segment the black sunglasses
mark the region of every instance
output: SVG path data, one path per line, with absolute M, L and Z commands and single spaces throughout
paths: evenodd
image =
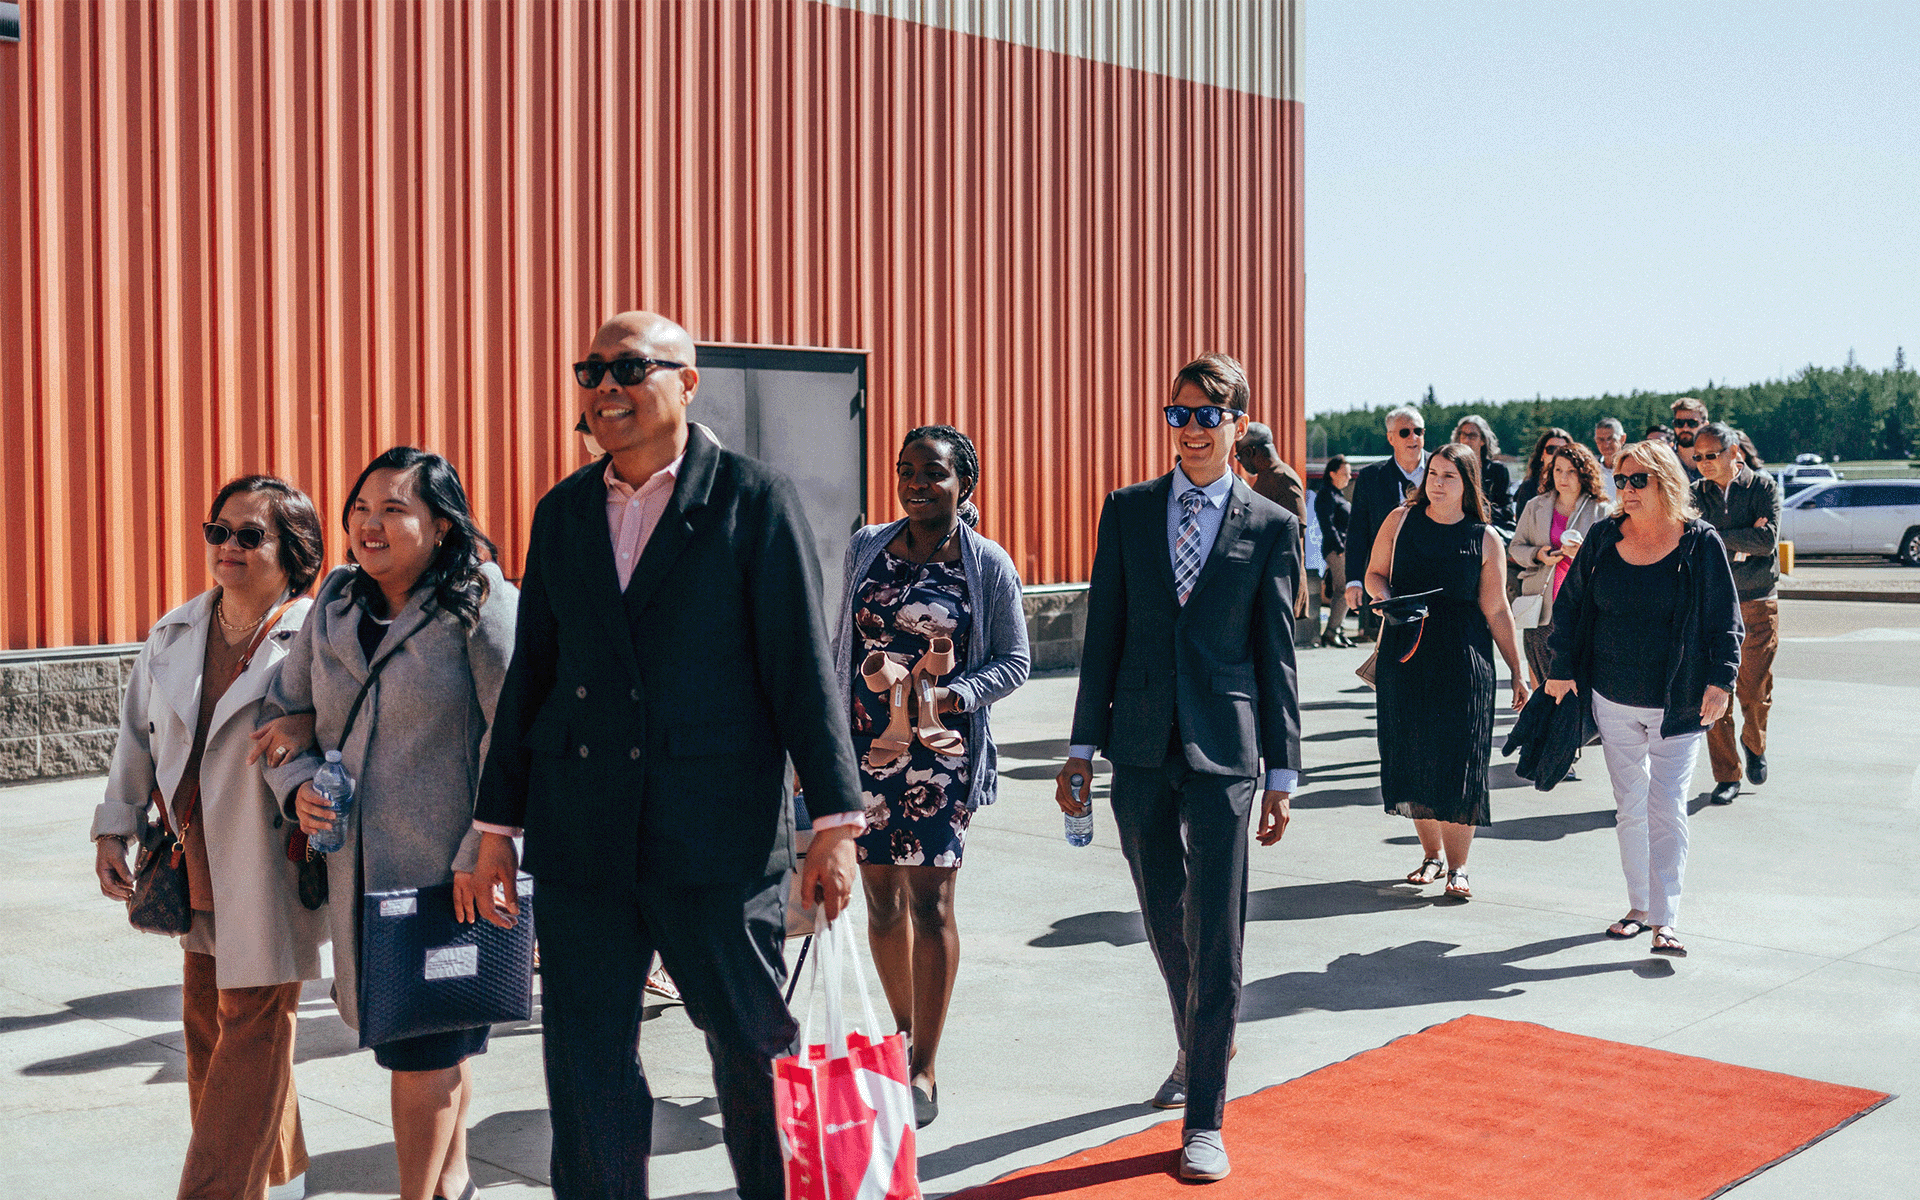
M 1723 450 L 1710 453 L 1693 453 L 1691 457 L 1695 463 L 1714 461 L 1727 451 Z
M 1197 420 L 1201 428 L 1210 429 L 1218 427 L 1227 415 L 1237 418 L 1244 415 L 1243 411 L 1215 405 L 1193 407 L 1182 405 L 1168 405 L 1163 410 L 1167 423 L 1174 428 L 1183 428 L 1192 420 Z
M 235 530 L 217 522 L 203 523 L 203 534 L 208 545 L 221 546 L 230 539 L 242 550 L 253 550 L 258 548 L 267 537 L 266 531 L 257 527 L 245 527 Z
M 636 386 L 655 368 L 682 369 L 686 364 L 671 360 L 643 357 L 624 357 L 608 362 L 590 360 L 574 363 L 572 368 L 579 386 L 588 389 L 597 387 L 606 374 L 611 372 L 615 382 L 622 386 Z
M 1642 490 L 1648 487 L 1651 477 L 1648 472 L 1637 472 L 1630 475 L 1617 473 L 1612 476 L 1616 489 L 1631 487 L 1636 490 Z
M 1675 418 L 1672 423 L 1675 429 L 1693 428 L 1697 428 L 1704 424 L 1702 420 L 1694 418 Z
M 1402 426 L 1395 430 L 1395 436 L 1402 438 L 1424 437 L 1424 426 Z

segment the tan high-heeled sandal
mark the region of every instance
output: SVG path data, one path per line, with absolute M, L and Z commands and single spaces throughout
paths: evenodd
M 940 756 L 955 757 L 965 753 L 964 740 L 960 735 L 945 727 L 940 718 L 934 693 L 934 680 L 952 672 L 957 663 L 951 638 L 939 637 L 930 640 L 929 648 L 913 669 L 914 687 L 918 702 L 913 733 L 922 743 Z
M 862 679 L 873 692 L 888 698 L 889 723 L 884 731 L 875 735 L 867 756 L 869 765 L 877 767 L 889 764 L 909 748 L 913 734 L 908 713 L 910 671 L 882 651 L 874 651 L 862 662 L 861 671 Z

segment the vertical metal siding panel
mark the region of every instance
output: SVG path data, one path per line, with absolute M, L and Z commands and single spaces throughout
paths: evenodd
M 1089 14 L 1011 2 L 973 13 L 970 33 L 797 0 L 723 4 L 634 1 L 380 4 L 377 0 L 106 0 L 91 6 L 28 0 L 31 39 L 0 49 L 0 157 L 19 181 L 0 202 L 0 439 L 31 450 L 21 486 L 0 495 L 0 632 L 12 648 L 138 638 L 159 612 L 206 586 L 194 524 L 213 487 L 240 470 L 276 470 L 313 493 L 338 556 L 337 510 L 366 458 L 400 439 L 428 444 L 456 461 L 510 574 L 518 574 L 534 501 L 582 458 L 566 366 L 611 307 L 648 306 L 677 315 L 703 340 L 864 346 L 870 350 L 870 518 L 891 516 L 891 452 L 909 423 L 954 421 L 981 445 L 987 523 L 1032 583 L 1085 577 L 1100 494 L 1166 468 L 1166 440 L 1153 414 L 1170 372 L 1195 350 L 1220 347 L 1244 358 L 1286 455 L 1297 460 L 1303 379 L 1301 106 L 1085 57 L 1171 62 L 1196 79 L 1292 87 L 1292 6 L 1279 11 L 1280 61 L 1268 62 L 1260 8 L 1115 3 Z

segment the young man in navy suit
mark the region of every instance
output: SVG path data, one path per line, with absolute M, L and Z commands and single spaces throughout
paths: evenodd
M 1096 748 L 1113 763 L 1112 814 L 1143 910 L 1149 942 L 1167 984 L 1180 1052 L 1173 1071 L 1154 1098 L 1156 1106 L 1186 1108 L 1180 1176 L 1197 1182 L 1224 1179 L 1230 1168 L 1221 1131 L 1240 992 L 1250 814 L 1259 796 L 1259 841 L 1275 845 L 1287 827 L 1300 761 L 1293 625 L 1301 530 L 1295 516 L 1255 493 L 1228 469 L 1235 442 L 1246 431 L 1249 389 L 1241 365 L 1224 354 L 1206 354 L 1179 370 L 1164 415 L 1177 465 L 1169 474 L 1110 493 L 1100 518 L 1068 762 L 1058 775 L 1057 800 L 1064 812 L 1080 812 L 1087 803 Z

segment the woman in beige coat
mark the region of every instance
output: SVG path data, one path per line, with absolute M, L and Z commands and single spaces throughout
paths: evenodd
M 1604 489 L 1599 461 L 1583 444 L 1571 443 L 1549 450 L 1542 469 L 1551 486 L 1524 504 L 1508 554 L 1521 570 L 1520 597 L 1539 597 L 1537 605 L 1518 603 L 1514 606 L 1524 634 L 1523 643 L 1535 689 L 1544 685 L 1548 663 L 1547 643 L 1555 597 L 1585 536 L 1594 524 L 1611 514 L 1614 508 Z
M 310 499 L 281 479 L 248 475 L 220 490 L 204 529 L 208 569 L 217 586 L 159 619 L 134 664 L 106 792 L 93 821 L 97 875 L 104 895 L 123 903 L 132 891 L 126 843 L 145 832 L 150 796 L 163 797 L 174 830 L 200 800 L 185 833 L 192 925 L 184 938 L 183 1012 L 192 1131 L 178 1196 L 255 1200 L 268 1194 L 300 1196 L 307 1160 L 292 1075 L 300 982 L 320 976 L 319 945 L 326 940 L 325 911 L 307 911 L 298 900 L 296 870 L 285 854 L 287 825 L 259 769 L 247 762 L 261 701 L 311 603 L 303 598 L 322 561 L 321 527 Z

